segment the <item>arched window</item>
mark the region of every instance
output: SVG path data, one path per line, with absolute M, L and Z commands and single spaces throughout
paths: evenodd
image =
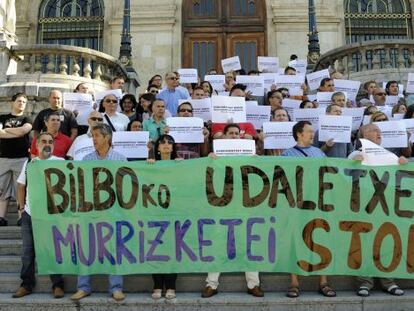
M 46 44 L 63 44 L 75 46 L 85 47 L 97 50 L 102 50 L 102 45 L 104 18 L 104 9 L 102 0 L 44 0 L 40 6 L 39 15 L 38 42 Z
M 183 34 L 184 40 L 182 60 L 184 67 L 197 68 L 200 76 L 203 77 L 206 72 L 211 69 L 221 70 L 220 60 L 224 58 L 239 55 L 242 67 L 247 71 L 257 69 L 257 56 L 266 55 L 266 21 L 265 0 L 183 0 Z
M 411 24 L 411 12 L 408 1 L 404 0 L 345 0 L 345 19 L 347 43 L 352 43 L 373 40 L 396 39 L 407 39 L 412 37 Z

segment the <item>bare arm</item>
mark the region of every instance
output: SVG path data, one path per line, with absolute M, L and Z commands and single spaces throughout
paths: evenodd
M 18 183 L 17 184 L 17 198 L 16 198 L 19 205 L 19 210 L 23 210 L 25 205 L 26 188 L 25 185 Z
M 27 123 L 23 125 L 23 126 L 15 128 L 6 128 L 3 130 L 9 134 L 12 134 L 16 136 L 17 137 L 21 137 L 27 134 L 32 130 L 32 125 L 29 123 Z
M 71 130 L 71 134 L 70 138 L 73 142 L 74 141 L 78 134 L 78 129 L 76 128 L 72 128 Z

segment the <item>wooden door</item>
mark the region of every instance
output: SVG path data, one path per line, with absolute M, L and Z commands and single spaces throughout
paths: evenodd
M 199 76 L 203 78 L 206 72 L 211 69 L 215 69 L 219 72 L 222 72 L 221 63 L 221 59 L 238 55 L 240 58 L 242 66 L 246 71 L 257 69 L 257 56 L 262 56 L 266 55 L 266 25 L 265 2 L 262 0 L 187 0 L 183 2 L 183 41 L 182 66 L 189 68 L 197 68 L 199 72 Z
M 236 56 L 235 55 L 239 56 L 242 67 L 246 72 L 246 73 L 251 70 L 257 70 L 257 56 L 265 56 L 265 42 L 264 33 L 231 33 L 226 36 L 227 39 L 226 44 L 226 57 Z
M 213 33 L 209 34 L 203 33 L 189 33 L 184 36 L 183 68 L 197 68 L 200 77 L 203 78 L 206 73 L 211 69 L 214 69 L 220 67 L 220 61 L 223 57 L 223 43 L 222 34 Z

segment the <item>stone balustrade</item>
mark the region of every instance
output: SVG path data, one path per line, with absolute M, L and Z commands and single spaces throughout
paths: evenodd
M 107 88 L 109 82 L 112 77 L 119 74 L 126 77 L 127 74 L 125 70 L 116 58 L 98 51 L 86 48 L 63 45 L 47 44 L 36 44 L 34 45 L 19 45 L 11 47 L 11 54 L 13 58 L 17 60 L 17 74 L 9 77 L 9 82 L 18 81 L 22 81 L 22 76 L 25 76 L 24 80 L 60 83 L 67 83 L 72 81 L 81 82 L 88 82 L 99 88 Z
M 382 41 L 369 41 L 347 45 L 337 48 L 326 53 L 321 56 L 318 63 L 315 68 L 315 71 L 327 68 L 334 69 L 344 74 L 347 78 L 364 81 L 373 80 L 379 81 L 394 80 L 403 82 L 406 81 L 408 72 L 414 72 L 414 40 L 390 40 L 386 42 Z

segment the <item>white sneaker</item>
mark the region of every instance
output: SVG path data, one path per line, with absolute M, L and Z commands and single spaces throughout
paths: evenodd
M 154 289 L 152 295 L 152 299 L 160 299 L 162 296 L 162 290 L 160 289 Z
M 176 298 L 176 294 L 175 290 L 171 289 L 169 289 L 166 291 L 165 298 L 168 299 L 172 299 Z

